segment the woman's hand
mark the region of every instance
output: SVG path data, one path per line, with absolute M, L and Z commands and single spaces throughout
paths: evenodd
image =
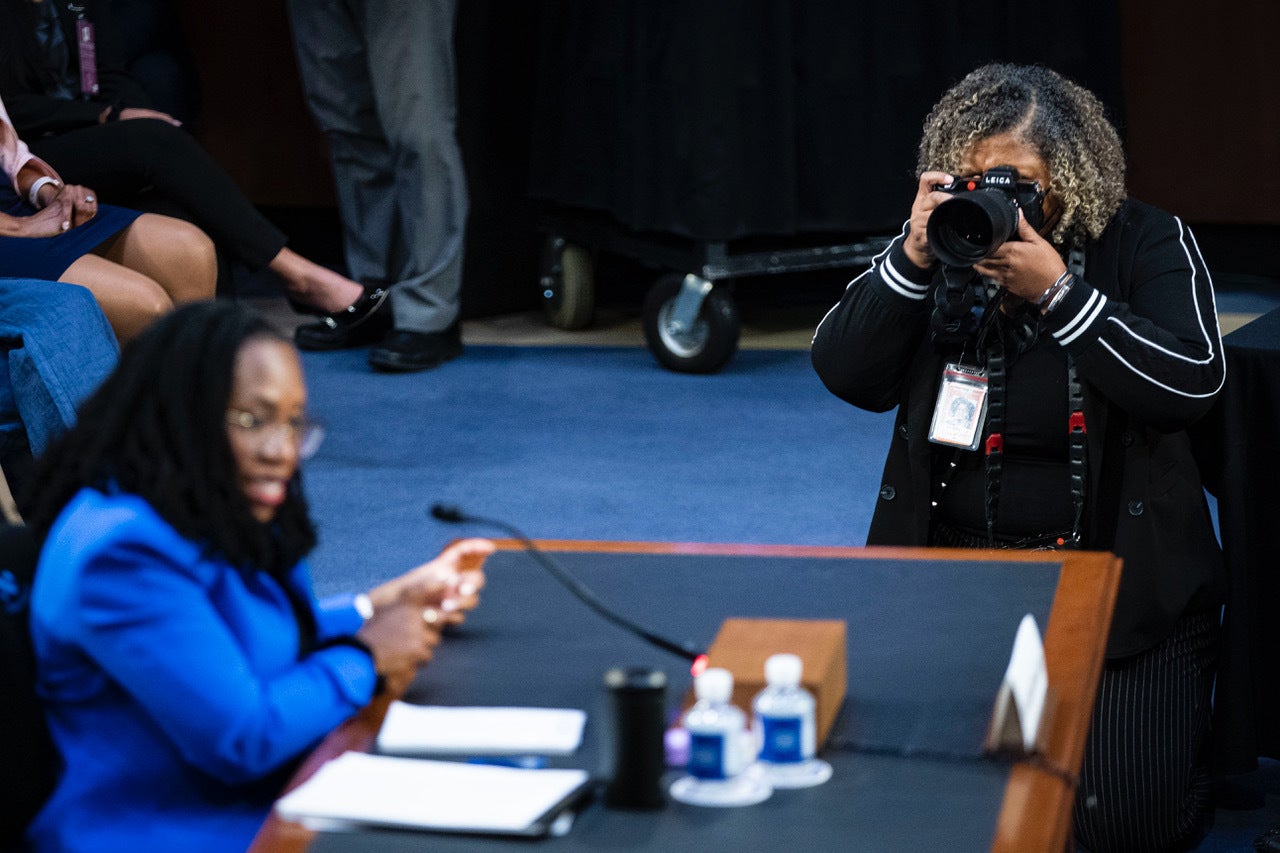
M 71 228 L 88 221 L 96 215 L 98 208 L 96 194 L 90 189 L 81 185 L 67 184 L 59 188 L 54 200 L 60 200 L 71 209 Z
M 152 109 L 131 107 L 120 110 L 119 120 L 148 119 L 154 119 L 163 121 L 175 126 L 181 126 L 183 123 L 167 113 Z
M 951 194 L 935 190 L 934 186 L 951 183 L 954 179 L 952 175 L 936 171 L 927 171 L 920 176 L 917 195 L 912 207 L 909 232 L 903 243 L 904 252 L 914 265 L 922 269 L 930 268 L 936 263 L 936 259 L 928 243 L 927 236 L 927 224 L 932 211 L 941 203 L 953 197 Z
M 161 111 L 146 108 L 128 107 L 120 110 L 116 117 L 118 120 L 153 119 L 164 121 L 175 126 L 181 126 L 181 122 L 169 114 Z M 109 105 L 100 112 L 98 119 L 98 124 L 104 124 L 111 120 L 114 107 Z
M 370 591 L 369 596 L 376 610 L 395 602 L 409 602 L 429 617 L 434 614 L 435 624 L 441 626 L 463 622 L 467 613 L 478 604 L 480 589 L 484 586 L 485 577 L 481 567 L 483 558 L 494 551 L 493 543 L 484 539 L 471 538 L 458 541 L 445 548 L 438 557 Z
M 973 267 L 977 272 L 993 280 L 1013 294 L 1035 304 L 1066 269 L 1058 250 L 1033 228 L 1019 210 L 1018 239 L 1007 241 L 990 256 Z
M 98 207 L 97 197 L 92 190 L 80 185 L 46 183 L 38 189 L 37 199 L 38 213 L 25 219 L 34 220 L 31 225 L 41 233 L 28 233 L 19 236 L 51 236 L 86 222 L 96 214 Z M 56 228 L 51 229 L 51 223 L 56 223 Z
M 421 667 L 429 661 L 440 638 L 438 627 L 427 623 L 423 617 L 423 608 L 407 601 L 401 601 L 376 608 L 374 614 L 355 635 L 373 651 L 375 668 L 378 674 L 384 677 L 388 688 L 395 696 L 404 691 Z
M 71 228 L 70 212 L 60 205 L 48 206 L 29 216 L 16 216 L 0 213 L 0 235 L 10 237 L 39 238 L 56 236 Z

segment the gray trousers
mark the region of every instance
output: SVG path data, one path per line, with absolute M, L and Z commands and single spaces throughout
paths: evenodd
M 469 204 L 461 154 L 456 137 L 456 78 L 453 40 L 455 0 L 288 0 L 294 39 L 307 104 L 329 142 L 336 183 L 349 276 L 365 284 L 389 284 L 396 328 L 422 332 L 440 331 L 458 317 L 465 225 Z

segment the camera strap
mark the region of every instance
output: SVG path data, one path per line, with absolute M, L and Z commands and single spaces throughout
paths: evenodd
M 985 516 L 988 547 L 995 547 L 995 533 L 994 528 L 999 501 L 1003 458 L 1003 438 L 1007 389 L 1007 370 L 1003 334 L 994 334 L 988 345 L 986 362 L 990 386 L 987 418 L 988 434 L 984 445 L 986 486 L 985 495 Z
M 974 272 L 970 269 L 943 265 L 943 284 L 934 290 L 935 306 L 931 316 L 931 339 L 936 344 L 953 344 L 971 340 L 980 327 L 974 308 L 978 304 L 979 288 L 975 286 Z
M 988 383 L 987 437 L 984 444 L 985 504 L 984 510 L 988 548 L 998 548 L 995 526 L 1001 491 L 1001 477 L 1004 455 L 1004 436 L 1007 395 L 1007 363 L 1004 336 L 998 333 L 986 336 L 985 354 Z M 1067 355 L 1068 419 L 1068 465 L 1073 512 L 1072 529 L 1067 535 L 1048 538 L 1052 541 L 1043 547 L 1079 547 L 1084 510 L 1087 467 L 1087 428 L 1083 407 L 1083 391 L 1073 359 Z M 1069 252 L 1068 270 L 1081 279 L 1084 272 L 1084 251 L 1077 242 Z M 988 310 L 997 312 L 1001 300 L 994 299 Z M 987 331 L 989 324 L 983 323 L 983 331 Z
M 1085 500 L 1085 483 L 1087 472 L 1087 428 L 1083 407 L 1083 392 L 1074 361 L 1068 353 L 1067 359 L 1068 371 L 1068 398 L 1069 405 L 1068 440 L 1069 467 L 1073 508 L 1073 526 L 1068 547 L 1079 547 Z M 1068 254 L 1068 270 L 1078 279 L 1083 280 L 1085 263 L 1084 249 L 1080 241 L 1075 240 Z

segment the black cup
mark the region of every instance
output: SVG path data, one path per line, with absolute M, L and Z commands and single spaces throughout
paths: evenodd
M 608 706 L 602 720 L 603 752 L 607 760 L 603 775 L 607 782 L 603 799 L 609 807 L 644 809 L 660 808 L 666 804 L 661 781 L 665 768 L 664 748 L 666 676 L 662 670 L 635 667 L 625 668 L 608 669 L 604 678 Z

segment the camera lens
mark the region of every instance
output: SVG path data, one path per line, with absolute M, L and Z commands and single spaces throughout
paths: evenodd
M 927 238 L 936 257 L 945 265 L 955 267 L 969 267 L 991 254 L 1017 232 L 1017 204 L 1006 192 L 993 189 L 981 189 L 957 195 L 938 206 L 931 215 L 927 227 Z

